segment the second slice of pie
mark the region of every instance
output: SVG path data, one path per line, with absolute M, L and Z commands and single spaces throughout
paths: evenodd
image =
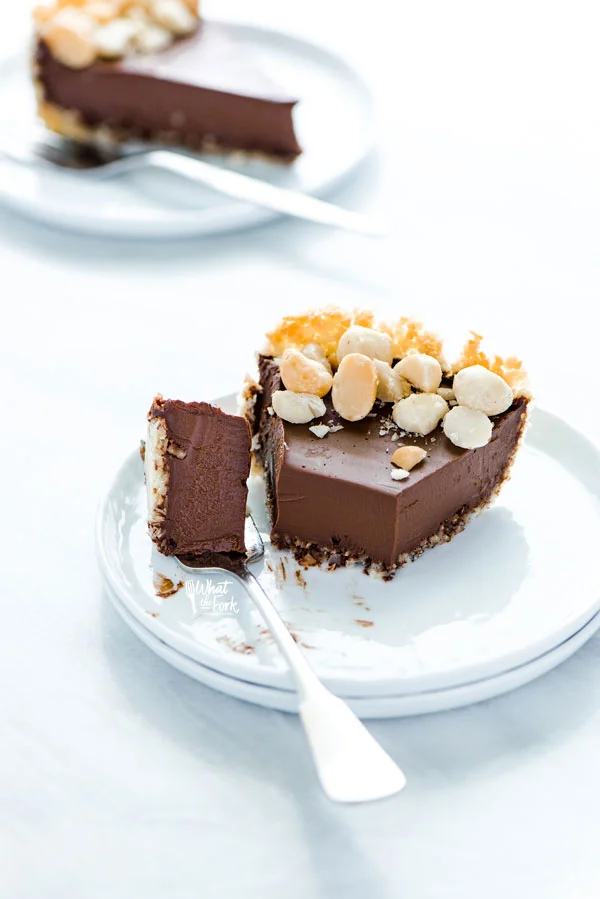
M 200 151 L 238 151 L 290 162 L 301 152 L 294 130 L 293 113 L 297 100 L 280 87 L 263 70 L 259 62 L 238 37 L 234 26 L 200 19 L 196 0 L 58 0 L 53 4 L 36 10 L 36 44 L 34 70 L 39 113 L 48 128 L 76 141 L 124 141 L 132 138 L 181 146 Z

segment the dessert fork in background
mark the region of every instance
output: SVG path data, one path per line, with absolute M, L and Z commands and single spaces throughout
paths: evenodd
M 134 142 L 124 145 L 96 146 L 83 144 L 60 137 L 42 129 L 36 129 L 31 135 L 0 133 L 0 156 L 22 165 L 33 167 L 40 166 L 71 171 L 79 177 L 98 180 L 106 179 L 151 166 L 174 173 L 235 199 L 248 202 L 283 214 L 366 236 L 381 237 L 389 233 L 389 227 L 375 219 L 295 191 L 277 186 L 230 169 L 222 168 L 185 151 L 170 147 L 152 146 Z
M 377 742 L 344 701 L 331 693 L 319 680 L 259 582 L 249 570 L 248 565 L 262 557 L 264 550 L 262 539 L 252 517 L 248 515 L 246 521 L 247 542 L 250 548 L 246 558 L 215 554 L 200 560 L 177 559 L 180 566 L 186 573 L 229 574 L 243 585 L 249 597 L 259 610 L 289 667 L 300 697 L 300 717 L 306 733 L 319 778 L 324 791 L 331 800 L 339 802 L 364 802 L 391 796 L 403 789 L 406 783 L 403 772 Z

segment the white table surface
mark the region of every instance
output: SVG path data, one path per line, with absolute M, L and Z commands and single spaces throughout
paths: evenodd
M 252 362 L 252 348 L 278 313 L 319 303 L 377 304 L 385 311 L 417 313 L 432 323 L 476 326 L 527 358 L 541 403 L 570 417 L 599 441 L 597 310 L 600 299 L 600 71 L 596 4 L 509 0 L 501 4 L 437 0 L 424 3 L 303 0 L 302 4 L 205 0 L 206 15 L 237 17 L 293 30 L 344 51 L 360 65 L 377 93 L 381 148 L 338 202 L 391 217 L 395 236 L 378 244 L 287 221 L 230 238 L 158 244 L 102 242 L 54 233 L 0 211 L 4 478 L 0 719 L 0 896 L 4 899 L 116 899 L 402 897 L 409 899 L 591 899 L 600 895 L 600 637 L 549 676 L 508 696 L 464 710 L 417 719 L 373 723 L 372 730 L 407 772 L 409 788 L 397 799 L 365 807 L 333 807 L 319 792 L 298 720 L 220 696 L 168 668 L 130 634 L 107 602 L 95 564 L 92 520 L 104 482 L 142 435 L 146 409 L 155 390 L 188 398 L 209 398 L 235 389 Z M 1 48 L 11 44 L 10 22 L 25 24 L 26 9 L 2 0 Z M 576 535 L 576 523 L 565 522 L 565 552 Z

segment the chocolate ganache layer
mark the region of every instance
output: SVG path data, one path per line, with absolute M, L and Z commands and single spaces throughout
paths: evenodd
M 509 410 L 495 418 L 492 438 L 487 445 L 471 450 L 459 450 L 444 434 L 441 425 L 426 437 L 409 436 L 393 442 L 389 408 L 378 406 L 366 419 L 353 423 L 343 420 L 332 408 L 330 396 L 325 399 L 327 414 L 311 423 L 342 426 L 318 440 L 305 425 L 291 424 L 270 413 L 271 395 L 282 387 L 278 366 L 271 357 L 259 358 L 260 390 L 256 395 L 254 425 L 259 437 L 259 455 L 264 467 L 272 521 L 272 540 L 277 546 L 293 548 L 299 559 L 308 552 L 317 562 L 328 557 L 335 566 L 354 558 L 376 564 L 389 573 L 431 545 L 448 540 L 463 527 L 470 514 L 488 502 L 506 477 L 526 421 L 527 399 L 517 398 Z M 428 455 L 404 482 L 390 479 L 390 454 L 403 443 L 423 447 Z
M 70 68 L 53 57 L 47 45 L 40 39 L 37 48 L 35 66 L 42 103 L 76 114 L 78 123 L 90 131 L 90 138 L 98 129 L 118 139 L 139 138 L 181 145 L 200 150 L 212 149 L 239 150 L 293 160 L 301 151 L 295 135 L 292 114 L 297 100 L 286 94 L 265 74 L 226 24 L 202 20 L 195 33 L 154 54 L 133 54 L 114 62 L 98 60 L 84 69 Z
M 192 557 L 208 553 L 245 553 L 244 537 L 248 478 L 250 467 L 250 433 L 248 424 L 244 418 L 227 414 L 207 403 L 187 403 L 156 397 L 148 416 L 150 426 L 144 454 L 150 514 L 150 533 L 162 554 Z

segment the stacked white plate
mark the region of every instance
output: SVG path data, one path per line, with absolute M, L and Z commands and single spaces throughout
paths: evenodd
M 30 50 L 0 61 L 0 202 L 19 212 L 57 228 L 121 238 L 169 238 L 221 233 L 267 222 L 277 217 L 277 213 L 221 195 L 207 187 L 149 165 L 119 177 L 101 178 L 42 165 L 23 165 L 15 162 L 32 144 L 45 138 L 43 129 L 36 127 L 35 96 L 31 80 Z M 295 111 L 295 129 L 304 152 L 291 167 L 260 161 L 210 155 L 209 162 L 227 168 L 233 168 L 258 179 L 306 194 L 323 196 L 347 180 L 372 149 L 374 134 L 372 97 L 354 67 L 326 49 L 285 33 L 229 22 L 228 28 L 245 48 L 289 95 L 301 99 Z
M 536 409 L 512 477 L 496 503 L 450 543 L 431 550 L 388 583 L 356 566 L 331 572 L 316 568 L 301 569 L 290 554 L 270 547 L 263 489 L 260 479 L 251 481 L 249 506 L 266 542 L 264 558 L 252 567 L 322 680 L 363 718 L 408 715 L 458 707 L 506 692 L 545 673 L 575 652 L 600 627 L 600 568 L 595 561 L 600 539 L 600 453 L 567 422 Z M 200 574 L 191 578 L 173 560 L 156 553 L 147 534 L 142 463 L 137 451 L 125 461 L 100 508 L 97 535 L 100 564 L 114 604 L 128 626 L 165 661 L 194 678 L 232 696 L 275 709 L 296 712 L 297 700 L 288 672 L 260 616 L 238 586 Z M 169 595 L 169 581 L 180 588 Z M 231 398 L 220 405 L 231 408 Z

